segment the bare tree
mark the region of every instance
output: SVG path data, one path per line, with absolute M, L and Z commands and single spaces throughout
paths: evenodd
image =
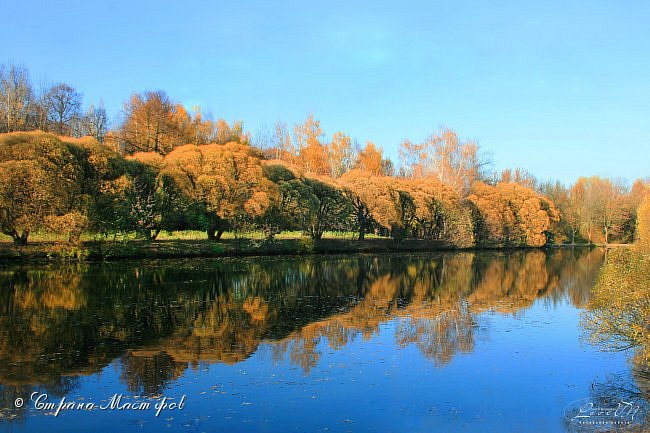
M 29 79 L 29 74 L 26 68 L 11 63 L 9 66 L 0 65 L 0 120 L 2 123 L 0 130 L 4 130 L 8 132 L 19 130 L 23 130 L 27 128 L 33 94 L 32 88 Z
M 88 108 L 83 118 L 82 125 L 82 135 L 87 135 L 95 137 L 100 143 L 103 142 L 108 126 L 108 116 L 102 101 L 99 104 L 96 108 L 92 103 Z
M 423 142 L 418 144 L 406 140 L 401 144 L 400 155 L 403 176 L 416 178 L 434 177 L 443 183 L 450 186 L 461 195 L 465 195 L 473 182 L 483 177 L 483 172 L 490 163 L 489 158 L 481 152 L 478 144 L 472 141 L 461 141 L 457 134 L 452 130 L 447 128 L 441 128 L 439 132 L 431 135 Z
M 47 116 L 49 121 L 54 125 L 54 131 L 62 135 L 71 132 L 71 127 L 70 122 L 79 114 L 82 98 L 81 94 L 71 87 L 64 83 L 59 83 L 50 88 L 46 95 Z

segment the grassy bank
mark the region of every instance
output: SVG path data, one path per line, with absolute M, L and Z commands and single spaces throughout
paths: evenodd
M 63 237 L 47 233 L 36 233 L 31 237 L 28 245 L 19 247 L 14 245 L 9 237 L 0 235 L 0 261 L 14 261 L 105 260 L 178 258 L 195 257 L 326 254 L 349 253 L 419 252 L 453 249 L 453 247 L 440 240 L 405 240 L 397 242 L 393 239 L 370 234 L 363 242 L 356 239 L 356 234 L 351 232 L 326 232 L 321 240 L 313 240 L 304 236 L 299 232 L 283 232 L 270 241 L 266 240 L 261 232 L 246 233 L 244 237 L 237 237 L 232 233 L 225 232 L 220 241 L 211 241 L 206 238 L 205 232 L 191 231 L 169 233 L 162 232 L 156 241 L 138 240 L 133 232 L 101 237 L 84 234 L 79 245 L 67 245 Z M 629 244 L 620 244 L 598 245 L 597 244 L 574 244 L 573 247 L 625 247 Z M 552 245 L 548 247 L 571 247 L 571 245 Z
M 315 241 L 308 238 L 294 238 L 292 239 L 275 239 L 270 241 L 251 239 L 225 239 L 218 241 L 210 241 L 206 239 L 165 239 L 153 241 L 129 240 L 87 241 L 75 246 L 55 242 L 41 241 L 33 242 L 25 246 L 17 247 L 8 242 L 0 242 L 0 261 L 12 261 L 85 260 L 114 260 L 156 258 L 208 257 L 268 255 L 324 254 L 339 253 L 432 251 L 449 248 L 444 242 L 438 241 L 410 240 L 397 243 L 393 240 L 378 238 L 361 241 L 348 239 L 327 238 Z

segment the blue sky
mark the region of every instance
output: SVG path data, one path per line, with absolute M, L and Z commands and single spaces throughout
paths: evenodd
M 120 111 L 123 101 L 134 91 L 164 89 L 172 98 L 190 106 L 198 103 L 217 118 L 242 119 L 250 131 L 279 120 L 294 123 L 314 112 L 328 136 L 340 129 L 362 142 L 371 139 L 396 158 L 398 145 L 405 137 L 418 142 L 443 124 L 456 130 L 462 137 L 474 139 L 493 156 L 495 168 L 524 166 L 542 179 L 557 178 L 568 183 L 580 175 L 600 174 L 629 180 L 650 175 L 650 1 L 429 1 L 415 2 L 351 1 L 246 1 L 220 2 L 100 1 L 0 1 L 5 20 L 0 28 L 0 62 L 13 61 L 27 66 L 35 83 L 65 81 L 83 92 L 86 104 L 102 98 L 112 117 Z

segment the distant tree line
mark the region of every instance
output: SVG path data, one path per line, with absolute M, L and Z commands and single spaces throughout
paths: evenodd
M 299 230 L 317 240 L 327 231 L 355 231 L 361 240 L 369 233 L 402 238 L 437 239 L 458 247 L 477 245 L 509 246 L 541 246 L 549 242 L 632 242 L 636 234 L 636 209 L 646 193 L 648 183 L 638 180 L 630 190 L 620 182 L 594 177 L 580 179 L 569 188 L 559 183 L 542 183 L 522 169 L 490 172 L 489 161 L 475 142 L 460 139 L 454 131 L 443 127 L 419 143 L 404 141 L 400 146 L 398 166 L 383 155 L 383 150 L 370 141 L 361 146 L 348 135 L 337 131 L 327 140 L 318 120 L 311 115 L 291 128 L 280 121 L 272 129 L 262 128 L 254 137 L 244 131 L 242 122 L 214 121 L 196 106 L 191 114 L 161 91 L 133 94 L 124 104 L 123 114 L 112 127 L 102 103 L 83 108 L 81 93 L 65 83 L 56 84 L 35 92 L 26 69 L 15 65 L 0 66 L 0 132 L 8 132 L 0 137 L 0 230 L 19 244 L 25 244 L 30 233 L 42 229 L 67 234 L 74 243 L 85 230 L 97 233 L 136 232 L 146 239 L 155 239 L 160 231 L 204 230 L 209 238 L 217 239 L 227 230 L 238 232 L 261 229 L 269 239 L 284 230 Z

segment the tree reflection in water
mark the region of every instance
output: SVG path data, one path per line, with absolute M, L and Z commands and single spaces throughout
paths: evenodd
M 262 342 L 271 346 L 275 359 L 286 358 L 308 373 L 319 361 L 323 342 L 336 351 L 356 338 L 370 338 L 380 332 L 380 326 L 394 320 L 398 347 L 413 345 L 438 366 L 449 362 L 456 353 L 473 351 L 478 313 L 489 311 L 516 315 L 539 299 L 553 304 L 567 297 L 580 308 L 588 301 L 591 287 L 604 255 L 600 250 L 579 250 L 445 253 L 426 255 L 401 255 L 239 260 L 235 259 L 48 266 L 5 266 L 0 273 L 0 398 L 4 408 L 17 395 L 29 395 L 29 390 L 48 388 L 52 394 L 66 395 L 75 385 L 77 376 L 96 373 L 115 360 L 119 360 L 121 379 L 132 393 L 159 394 L 189 368 L 197 368 L 204 363 L 239 363 L 252 355 Z

